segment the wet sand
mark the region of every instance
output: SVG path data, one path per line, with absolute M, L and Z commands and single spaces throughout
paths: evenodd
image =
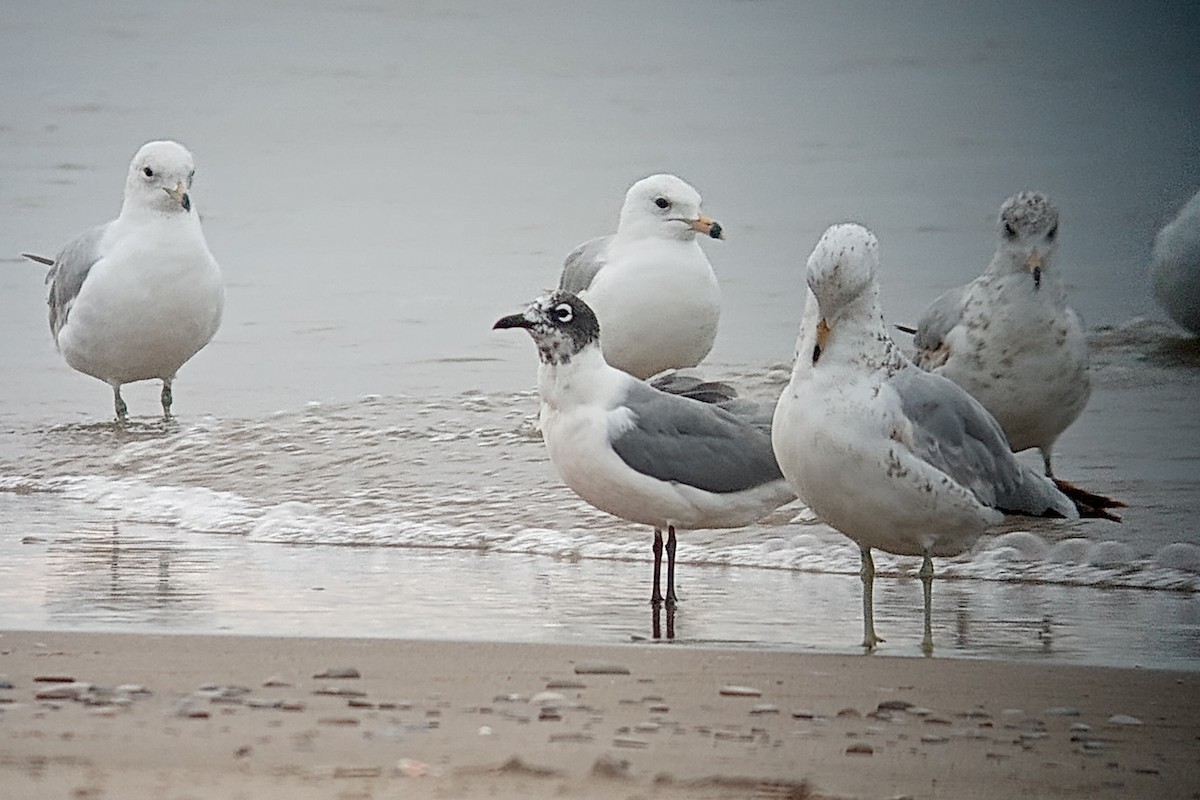
M 343 639 L 10 632 L 0 636 L 0 722 L 0 782 L 7 798 L 442 797 L 856 797 L 1194 797 L 1200 782 L 1200 673 L 945 660 L 715 650 L 656 644 L 616 647 Z

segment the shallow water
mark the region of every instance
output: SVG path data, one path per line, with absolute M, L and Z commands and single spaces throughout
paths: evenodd
M 974 554 L 938 563 L 934 626 L 940 654 L 1200 668 L 1200 413 L 1200 348 L 1157 320 L 1144 275 L 1152 234 L 1200 183 L 1193 119 L 1200 118 L 1196 12 L 1101 7 L 1085 22 L 1051 8 L 1035 22 L 983 7 L 954 17 L 941 6 L 712 2 L 685 18 L 666 7 L 614 3 L 571 10 L 536 2 L 505 8 L 337 3 L 229 5 L 206 17 L 184 3 L 124 3 L 11 9 L 0 21 L 0 67 L 28 79 L 0 84 L 0 281 L 0 626 L 619 642 L 651 636 L 649 533 L 589 509 L 559 484 L 534 428 L 534 349 L 523 336 L 489 327 L 555 281 L 562 255 L 581 239 L 610 230 L 626 185 L 650 171 L 677 171 L 699 187 L 730 240 L 705 244 L 723 284 L 723 325 L 707 371 L 770 403 L 783 383 L 799 316 L 802 260 L 825 225 L 849 217 L 872 225 L 882 240 L 888 317 L 910 323 L 933 296 L 981 271 L 994 246 L 993 218 L 1002 199 L 1021 188 L 1044 188 L 1063 208 L 1060 262 L 1074 304 L 1092 324 L 1095 391 L 1088 408 L 1057 446 L 1058 473 L 1129 503 L 1124 522 L 1039 523 L 984 540 Z M 180 372 L 173 424 L 156 420 L 157 387 L 126 387 L 133 424 L 114 428 L 108 389 L 62 364 L 46 331 L 42 271 L 15 257 L 24 250 L 51 254 L 72 233 L 116 214 L 126 161 L 144 139 L 177 136 L 198 154 L 195 201 L 228 282 L 226 320 L 215 341 Z M 681 539 L 676 641 L 852 652 L 860 631 L 856 548 L 795 506 L 743 531 L 690 532 Z M 876 606 L 886 653 L 919 653 L 921 599 L 915 560 L 880 556 Z

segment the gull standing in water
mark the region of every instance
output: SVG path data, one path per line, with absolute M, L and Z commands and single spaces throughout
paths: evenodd
M 533 301 L 523 313 L 505 317 L 495 322 L 494 329 L 523 328 L 531 334 L 540 355 L 538 379 L 541 427 L 550 458 L 564 482 L 589 504 L 616 517 L 655 528 L 653 603 L 661 602 L 660 578 L 663 529 L 667 529 L 667 605 L 676 603 L 674 584 L 676 529 L 729 528 L 752 524 L 795 497 L 776 464 L 768 431 L 715 405 L 661 391 L 606 362 L 601 351 L 601 327 L 590 307 L 574 294 L 559 290 Z
M 70 367 L 111 385 L 118 422 L 126 420 L 128 412 L 120 392 L 122 384 L 151 379 L 162 380 L 161 402 L 164 418 L 171 417 L 172 384 L 178 369 L 209 342 L 217 331 L 222 315 L 224 291 L 219 267 L 208 249 L 190 193 L 195 170 L 192 153 L 174 141 L 151 141 L 139 149 L 130 164 L 121 211 L 116 219 L 93 228 L 73 239 L 52 259 L 24 254 L 30 259 L 49 265 L 49 323 L 57 346 Z
M 1000 243 L 984 274 L 967 284 L 950 290 L 934 301 L 924 313 L 915 331 L 916 365 L 956 382 L 987 408 L 1001 426 L 1014 453 L 1036 446 L 1042 455 L 1045 474 L 1053 477 L 1052 454 L 1055 440 L 1082 413 L 1091 393 L 1086 336 L 1080 318 L 1067 304 L 1065 291 L 1055 268 L 1060 213 L 1043 193 L 1023 192 L 1008 199 L 1001 207 L 999 218 Z
M 720 293 L 715 273 L 696 239 L 698 233 L 716 239 L 724 238 L 721 226 L 701 212 L 701 196 L 692 186 L 674 175 L 656 174 L 638 181 L 628 190 L 615 234 L 592 239 L 576 247 L 566 258 L 558 288 L 578 295 L 592 308 L 604 330 L 603 353 L 607 363 L 644 380 L 665 370 L 694 367 L 710 352 L 717 332 L 720 312 Z
M 1007 514 L 1078 518 L 1078 508 L 1049 479 L 1015 459 L 998 424 L 982 405 L 949 379 L 915 368 L 886 333 L 876 280 L 879 246 L 873 233 L 855 223 L 829 227 L 817 244 L 807 263 L 808 298 L 793 372 L 775 410 L 772 439 L 780 468 L 799 496 L 822 519 L 861 547 L 865 647 L 874 648 L 881 640 L 874 631 L 872 549 L 923 558 L 920 576 L 924 587 L 924 651 L 932 652 L 931 616 L 933 557 L 961 554 Z

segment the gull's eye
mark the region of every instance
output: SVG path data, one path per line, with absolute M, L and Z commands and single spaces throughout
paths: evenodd
M 1047 240 L 1052 241 L 1056 238 L 1058 229 L 1058 225 L 1056 225 L 1050 229 L 1046 236 Z
M 572 306 L 567 303 L 561 303 L 553 309 L 553 313 L 556 320 L 560 323 L 566 324 L 572 321 L 574 313 Z
M 154 177 L 154 172 L 149 166 L 145 166 L 142 171 L 144 175 L 148 178 Z
M 656 206 L 661 209 L 666 209 L 670 207 L 670 202 L 667 198 L 659 196 L 654 201 Z
M 1013 239 L 1017 237 L 1017 232 L 1012 223 L 1006 222 L 1004 228 L 1004 236 L 1009 239 Z

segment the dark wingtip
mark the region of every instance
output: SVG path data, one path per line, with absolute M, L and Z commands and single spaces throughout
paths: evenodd
M 917 332 L 917 328 L 901 324 L 895 324 L 895 328 L 900 331 L 907 334 L 911 335 L 915 335 Z
M 47 266 L 54 266 L 54 260 L 33 254 L 27 253 L 20 253 L 23 257 L 37 263 Z

